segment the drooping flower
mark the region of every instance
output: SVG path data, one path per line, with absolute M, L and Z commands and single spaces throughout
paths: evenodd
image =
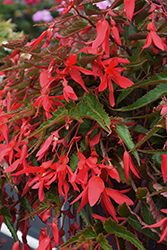
M 63 90 L 63 94 L 67 102 L 69 102 L 69 98 L 73 100 L 77 100 L 78 98 L 75 93 L 72 87 L 68 85 L 68 83 L 66 79 L 64 79 L 63 84 L 63 88 L 64 86 Z
M 97 36 L 95 40 L 94 40 L 92 44 L 92 48 L 95 49 L 99 47 L 100 46 L 101 46 L 104 52 L 108 55 L 109 55 L 109 38 L 110 28 L 108 23 L 105 19 L 102 21 L 98 21 L 96 25 Z
M 140 178 L 138 169 L 137 169 L 132 161 L 132 160 L 128 152 L 126 151 L 125 150 L 123 157 L 124 166 L 125 176 L 127 183 L 127 184 L 129 183 L 128 178 L 130 173 L 130 169 L 132 171 L 134 175 L 138 178 Z
M 150 46 L 151 45 L 154 52 L 155 53 L 159 52 L 158 51 L 154 46 L 155 46 L 160 49 L 164 51 L 165 48 L 163 47 L 165 47 L 164 44 L 161 39 L 156 33 L 157 30 L 155 26 L 154 25 L 153 21 L 149 23 L 147 27 L 148 30 L 150 31 L 146 39 L 145 44 L 142 49 L 142 50 Z

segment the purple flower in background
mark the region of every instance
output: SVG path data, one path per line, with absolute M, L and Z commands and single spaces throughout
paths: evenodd
M 34 22 L 43 21 L 47 22 L 48 21 L 52 20 L 53 18 L 50 12 L 46 10 L 41 10 L 43 11 L 37 11 L 32 17 L 32 18 Z
M 99 3 L 94 3 L 98 8 L 102 9 L 106 9 L 106 7 L 110 6 L 113 1 L 114 0 L 107 1 L 109 0 L 104 0 L 106 1 L 98 2 Z

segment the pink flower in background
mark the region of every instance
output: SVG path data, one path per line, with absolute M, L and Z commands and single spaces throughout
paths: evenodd
M 40 3 L 39 0 L 24 0 L 26 3 L 31 4 L 36 3 L 34 4 L 39 4 Z
M 110 6 L 112 4 L 113 0 L 108 1 L 110 0 L 107 0 L 100 2 L 94 4 L 99 8 L 102 9 L 106 9 L 106 7 Z
M 4 0 L 3 3 L 3 4 L 7 4 L 12 5 L 14 4 L 13 1 L 9 0 Z
M 44 11 L 38 11 L 34 14 L 32 18 L 34 22 L 41 21 L 45 21 L 46 22 L 52 20 L 53 18 L 50 12 L 46 10 L 42 10 Z

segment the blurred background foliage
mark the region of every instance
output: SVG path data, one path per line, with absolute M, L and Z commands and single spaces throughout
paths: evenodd
M 0 55 L 0 59 L 8 53 L 8 51 L 4 50 L 2 46 L 2 43 L 6 43 L 8 40 L 13 39 L 17 39 L 21 38 L 25 35 L 29 35 L 29 40 L 36 38 L 45 30 L 45 27 L 38 26 L 34 26 L 35 24 L 39 24 L 43 22 L 43 21 L 38 22 L 34 22 L 33 19 L 33 15 L 38 11 L 40 11 L 46 9 L 50 9 L 53 5 L 54 1 L 50 0 L 44 0 L 39 1 L 39 4 L 37 4 L 33 1 L 26 1 L 22 0 L 18 1 L 13 1 L 5 0 L 7 1 L 0 0 Z M 53 18 L 57 17 L 58 16 L 58 12 L 56 11 L 52 11 L 51 14 Z M 28 3 L 28 2 L 32 2 L 33 3 Z

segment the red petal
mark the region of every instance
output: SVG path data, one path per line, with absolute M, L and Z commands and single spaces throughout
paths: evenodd
M 69 58 L 66 60 L 65 64 L 66 66 L 70 66 L 76 64 L 77 60 L 77 55 L 75 54 L 71 54 Z
M 126 13 L 129 20 L 131 21 L 133 16 L 135 5 L 135 0 L 124 0 L 124 4 Z
M 161 167 L 162 174 L 164 182 L 165 184 L 167 181 L 167 154 L 162 154 L 162 158 Z
M 73 80 L 80 84 L 85 91 L 88 92 L 88 91 L 85 86 L 83 79 L 82 79 L 80 74 L 78 70 L 77 71 L 74 67 L 70 67 L 70 68 L 69 72 Z
M 43 239 L 40 243 L 37 249 L 35 250 L 42 250 L 47 249 L 47 248 L 51 243 L 51 241 L 49 237 L 47 237 Z
M 108 80 L 109 84 L 109 101 L 111 106 L 113 107 L 115 105 L 114 92 L 113 85 L 110 79 Z
M 132 86 L 134 83 L 132 81 L 125 77 L 120 75 L 116 72 L 112 72 L 112 80 L 118 85 L 122 88 L 126 88 Z
M 108 188 L 106 187 L 105 189 L 108 196 L 109 196 L 113 199 L 114 199 L 116 203 L 121 204 L 124 202 L 128 205 L 133 205 L 133 201 L 128 197 L 120 192 L 119 190 Z
M 154 45 L 156 45 L 159 49 L 164 50 L 164 48 L 161 38 L 153 31 L 151 31 L 152 37 L 152 38 Z
M 36 156 L 40 156 L 41 154 L 45 153 L 51 144 L 53 139 L 53 137 L 51 136 L 49 136 L 44 143 L 38 152 L 37 152 Z
M 98 21 L 96 25 L 97 35 L 96 39 L 93 41 L 92 48 L 95 49 L 100 45 L 102 44 L 106 37 L 106 32 L 110 29 L 109 26 L 108 22 L 105 20 L 103 21 Z
M 105 187 L 104 184 L 103 180 L 99 177 L 98 176 L 94 176 L 89 180 L 88 195 L 88 199 L 91 207 L 95 205 L 95 204 L 98 200 L 101 194 L 104 190 Z
M 18 241 L 14 243 L 12 250 L 20 250 L 20 245 L 19 241 Z
M 115 40 L 117 44 L 119 44 L 121 47 L 121 42 L 118 30 L 114 25 L 111 29 Z
M 125 177 L 128 185 L 129 168 L 129 155 L 127 151 L 125 151 L 123 157 L 124 167 Z
M 54 238 L 56 245 L 58 245 L 59 241 L 59 236 L 57 223 L 53 223 L 52 226 L 52 230 Z

